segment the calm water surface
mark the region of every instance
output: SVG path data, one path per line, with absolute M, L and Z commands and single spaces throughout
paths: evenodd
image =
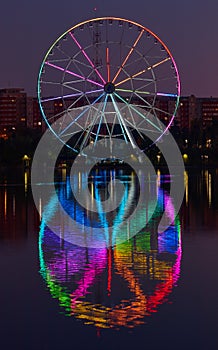
M 113 239 L 113 249 L 107 244 L 97 248 L 88 248 L 71 243 L 66 240 L 69 235 L 60 224 L 60 236 L 55 235 L 40 219 L 32 198 L 31 190 L 26 181 L 29 174 L 21 174 L 19 180 L 14 181 L 13 175 L 1 178 L 0 195 L 0 207 L 1 319 L 1 349 L 128 349 L 132 348 L 171 349 L 218 349 L 218 343 L 218 209 L 218 170 L 211 170 L 187 171 L 184 175 L 186 191 L 183 205 L 179 214 L 175 218 L 173 202 L 168 193 L 169 182 L 174 180 L 160 173 L 158 181 L 151 178 L 147 189 L 148 181 L 144 178 L 144 187 L 140 190 L 146 194 L 144 202 L 137 206 L 138 186 L 137 178 L 131 172 L 125 173 L 120 170 L 107 170 L 92 174 L 89 179 L 90 192 L 100 201 L 116 195 L 109 187 L 109 181 L 117 177 L 124 185 L 124 192 L 119 208 L 108 215 L 98 215 L 86 210 L 76 202 L 70 188 L 70 180 L 63 169 L 56 186 L 57 192 L 62 205 L 71 217 L 86 226 L 91 225 L 102 229 L 102 243 Z M 166 201 L 170 201 L 171 205 L 168 216 L 173 218 L 173 223 L 165 233 L 158 234 L 157 229 L 160 218 L 164 210 Z M 42 213 L 51 216 L 57 215 L 55 202 L 52 197 Z M 83 183 L 83 174 L 73 181 L 75 191 L 79 191 Z M 137 207 L 137 216 L 136 221 L 127 219 Z M 116 240 L 118 234 L 128 239 L 117 245 Z M 139 225 L 143 227 L 137 235 L 132 237 L 131 233 Z M 127 224 L 121 233 L 121 222 L 127 220 Z M 154 194 L 159 194 L 157 203 L 153 202 Z M 146 223 L 151 211 L 153 213 L 150 221 Z

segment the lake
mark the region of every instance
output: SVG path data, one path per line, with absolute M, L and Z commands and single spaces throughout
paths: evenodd
M 140 189 L 136 175 L 130 171 L 106 168 L 95 171 L 89 176 L 89 191 L 100 204 L 111 197 L 116 198 L 115 178 L 123 183 L 123 193 L 118 207 L 106 213 L 100 210 L 94 211 L 90 201 L 88 210 L 76 201 L 71 188 L 71 179 L 63 168 L 59 170 L 55 185 L 57 197 L 51 197 L 48 202 L 41 205 L 41 220 L 33 200 L 28 173 L 11 171 L 0 178 L 0 206 L 1 326 L 1 349 L 133 349 L 212 349 L 218 348 L 218 272 L 218 169 L 188 169 L 184 174 L 185 192 L 183 204 L 178 215 L 174 215 L 173 200 L 169 194 L 169 185 L 174 179 L 159 171 L 157 179 L 143 177 L 143 185 Z M 79 241 L 66 228 L 62 222 L 56 223 L 56 235 L 47 225 L 45 218 L 58 218 L 57 198 L 70 217 L 83 227 L 94 227 L 102 233 L 96 238 L 95 233 L 82 234 Z M 172 222 L 165 232 L 158 233 L 158 224 L 165 209 L 166 200 L 171 204 L 167 214 Z M 85 174 L 80 173 L 73 181 L 73 191 L 81 191 Z M 38 192 L 42 193 L 50 184 L 40 184 Z M 138 202 L 139 190 L 145 201 Z M 92 240 L 100 242 L 97 247 L 92 247 Z

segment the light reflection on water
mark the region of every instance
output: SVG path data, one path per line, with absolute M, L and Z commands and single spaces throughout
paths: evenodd
M 164 177 L 159 175 L 157 181 L 150 180 L 149 187 L 150 192 L 157 192 L 158 202 L 152 218 L 136 236 L 128 239 L 128 224 L 126 234 L 127 240 L 120 244 L 110 247 L 105 243 L 105 247 L 97 248 L 91 248 L 76 246 L 64 240 L 64 231 L 61 239 L 48 229 L 42 219 L 39 240 L 40 271 L 53 298 L 57 299 L 65 315 L 80 319 L 86 324 L 91 324 L 101 328 L 118 328 L 122 326 L 130 328 L 145 322 L 147 317 L 158 310 L 159 306 L 168 300 L 170 294 L 177 283 L 180 273 L 181 251 L 180 224 L 178 216 L 174 218 L 174 223 L 162 234 L 157 233 L 158 224 L 164 209 L 166 200 L 170 200 L 167 190 L 164 186 L 170 181 L 170 177 Z M 102 227 L 110 226 L 112 221 L 117 223 L 127 217 L 137 204 L 137 180 L 133 174 L 125 175 L 120 171 L 113 170 L 113 175 L 109 169 L 103 172 L 95 174 L 90 178 L 90 192 L 102 199 L 107 198 L 108 192 L 107 186 L 112 175 L 117 177 L 124 183 L 127 192 L 120 203 L 121 211 L 119 209 L 103 217 L 86 211 L 73 199 L 69 185 L 69 177 L 65 177 L 66 181 L 59 184 L 57 188 L 62 205 L 74 219 L 81 220 L 86 224 Z M 150 205 L 146 198 L 140 208 L 140 220 L 145 220 Z M 77 188 L 82 187 L 84 174 L 80 173 L 74 183 Z M 168 216 L 174 216 L 173 200 L 171 201 Z M 50 211 L 49 215 L 55 215 L 55 207 L 47 206 Z M 111 197 L 117 194 L 110 191 Z
M 218 195 L 217 197 L 218 189 L 218 169 L 200 169 L 196 171 L 186 170 L 184 174 L 185 192 L 185 196 L 183 205 L 180 212 L 181 222 L 183 229 L 195 230 L 200 229 L 213 229 L 213 230 L 218 228 L 218 217 L 217 213 L 218 205 Z
M 148 344 L 154 349 L 188 349 L 217 349 L 217 307 L 218 285 L 217 271 L 218 223 L 218 169 L 187 169 L 184 178 L 186 185 L 186 191 L 179 215 L 171 229 L 167 235 L 157 236 L 157 222 L 167 194 L 167 179 L 162 172 L 158 172 L 158 181 L 151 184 L 151 190 L 160 192 L 159 201 L 159 208 L 148 225 L 137 235 L 121 245 L 98 250 L 79 247 L 61 240 L 42 225 L 39 237 L 39 216 L 32 199 L 30 186 L 25 184 L 24 171 L 19 178 L 16 168 L 5 177 L 0 176 L 0 221 L 1 313 L 2 319 L 0 335 L 2 348 L 9 349 L 53 349 L 68 348 L 80 344 L 80 349 L 94 348 L 99 349 L 131 349 L 142 344 Z M 60 191 L 69 195 L 64 184 L 67 178 L 67 173 L 61 180 Z M 181 226 L 182 235 L 182 252 L 178 235 Z M 110 330 L 100 331 L 100 327 L 110 327 Z M 82 186 L 82 173 L 77 181 Z M 42 211 L 45 204 L 40 200 Z M 95 186 L 90 184 L 94 190 Z

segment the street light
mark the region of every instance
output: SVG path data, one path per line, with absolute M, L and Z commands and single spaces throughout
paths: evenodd
M 23 161 L 24 167 L 25 169 L 29 168 L 30 163 L 30 159 L 32 158 L 28 157 L 29 156 L 25 154 L 22 159 Z

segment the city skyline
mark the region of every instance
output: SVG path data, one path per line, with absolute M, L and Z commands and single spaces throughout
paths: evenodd
M 43 3 L 39 1 L 31 4 L 25 0 L 18 4 L 20 5 L 4 3 L 2 7 L 1 29 L 4 34 L 2 40 L 2 50 L 3 54 L 1 58 L 3 69 L 0 80 L 0 88 L 15 87 L 24 87 L 29 96 L 36 96 L 36 89 L 39 67 L 46 52 L 59 35 L 72 26 L 86 19 L 102 16 L 111 16 L 127 18 L 145 26 L 158 35 L 167 45 L 175 58 L 181 78 L 182 95 L 187 96 L 192 94 L 198 97 L 218 96 L 217 82 L 215 78 L 218 66 L 217 62 L 218 50 L 216 44 L 216 16 L 218 5 L 211 0 L 207 2 L 207 7 L 203 1 L 186 1 L 179 7 L 171 0 L 163 2 L 159 0 L 152 4 L 147 4 L 137 0 L 133 4 L 128 1 L 125 2 L 125 7 L 118 4 L 113 0 L 109 3 L 102 4 L 99 0 L 92 3 L 81 2 L 77 4 L 67 1 L 62 2 L 62 9 L 57 1 Z M 12 13 L 11 8 L 17 9 Z
M 29 96 L 24 88 L 5 88 L 0 90 L 0 137 L 2 137 L 9 133 L 17 127 L 24 127 L 44 129 L 45 125 L 45 121 L 40 109 L 37 97 Z M 182 130 L 190 130 L 193 126 L 193 122 L 197 120 L 201 122 L 203 127 L 210 127 L 218 123 L 218 97 L 197 97 L 193 95 L 188 96 L 181 96 L 173 125 L 177 126 Z M 167 96 L 157 96 L 155 104 L 158 109 L 158 115 L 161 121 L 165 123 L 168 122 L 169 114 L 172 113 L 172 108 L 175 103 L 175 98 Z M 49 102 L 48 111 L 50 117 L 54 118 L 59 115 L 64 107 L 61 98 Z M 133 103 L 140 103 L 140 99 L 134 99 Z M 69 101 L 74 102 L 70 98 Z

